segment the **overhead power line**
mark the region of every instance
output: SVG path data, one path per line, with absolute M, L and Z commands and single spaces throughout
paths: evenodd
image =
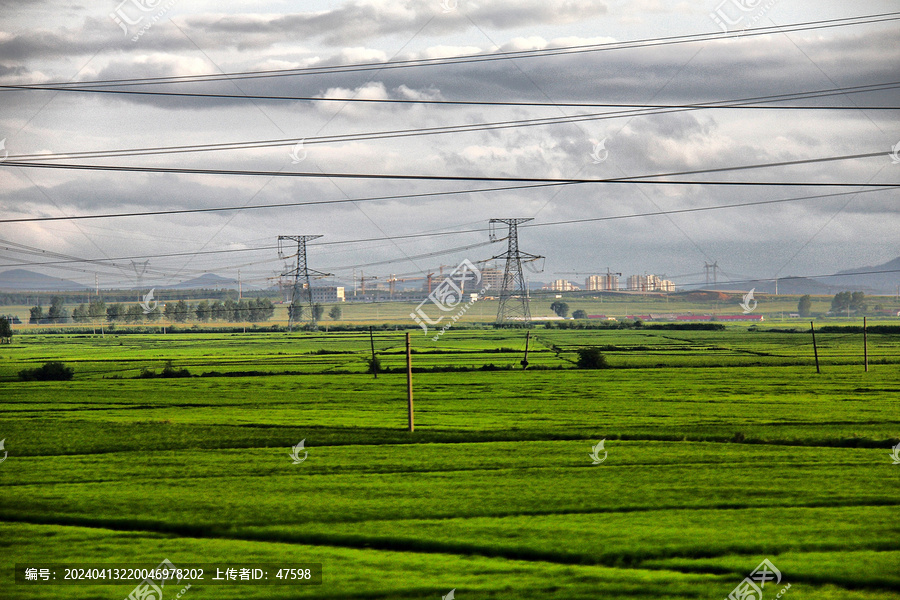
M 532 184 L 473 189 L 465 189 L 437 192 L 366 197 L 360 198 L 340 198 L 336 199 L 251 205 L 189 209 L 178 209 L 91 214 L 87 215 L 41 217 L 31 217 L 0 219 L 0 223 L 10 223 L 56 221 L 133 217 L 218 212 L 244 211 L 277 208 L 362 202 L 371 201 L 424 198 L 475 193 L 480 193 L 563 186 L 568 184 Z
M 188 92 L 178 92 L 71 87 L 35 84 L 0 85 L 0 89 L 49 91 L 137 96 L 215 99 L 326 102 L 373 104 L 397 104 L 451 106 L 551 107 L 556 108 L 624 108 L 665 109 L 703 107 L 713 109 L 822 110 L 859 110 L 859 106 L 777 105 L 732 104 L 736 101 L 719 101 L 703 103 L 672 104 L 574 102 L 522 101 L 460 100 L 393 98 L 329 97 L 319 96 L 294 96 L 251 94 Z M 769 101 L 774 102 L 832 96 L 838 94 L 811 92 L 807 95 L 783 94 L 781 98 Z M 859 88 L 843 88 L 839 95 L 879 91 L 878 84 L 876 86 L 855 86 Z M 896 110 L 898 106 L 865 106 L 865 110 Z
M 754 104 L 886 90 L 900 88 L 900 82 L 895 81 L 870 85 L 761 96 L 730 100 L 703 102 L 676 108 L 656 109 L 644 109 L 570 115 L 430 127 L 341 134 L 303 138 L 285 138 L 216 143 L 103 150 L 9 155 L 8 159 L 13 161 L 37 159 L 45 161 L 50 160 L 143 156 L 268 148 L 293 146 L 300 142 L 307 146 L 323 144 L 440 135 L 566 124 L 610 119 L 699 110 L 727 106 L 733 108 Z
M 589 222 L 635 218 L 642 218 L 673 214 L 701 212 L 779 203 L 786 203 L 817 199 L 822 199 L 887 191 L 884 189 L 870 189 L 860 191 L 844 192 L 760 201 L 656 211 L 650 212 L 587 218 L 528 224 L 522 227 L 547 227 Z M 112 258 L 63 260 L 50 262 L 33 262 L 13 264 L 4 266 L 47 266 L 83 262 L 101 263 L 107 261 L 120 261 L 177 257 L 271 251 L 277 249 L 277 245 L 249 248 L 233 248 L 229 249 L 128 256 Z M 434 237 L 489 232 L 488 227 L 481 228 L 417 233 L 388 236 L 314 243 L 309 246 L 327 246 Z M 339 270 L 362 267 L 370 265 L 352 265 L 338 268 Z M 887 189 L 900 189 L 899 185 Z M 40 252 L 46 252 L 36 248 Z
M 900 184 L 893 188 L 879 189 L 871 189 L 860 191 L 843 192 L 830 194 L 813 195 L 801 197 L 754 201 L 723 205 L 652 211 L 650 212 L 625 215 L 618 215 L 565 220 L 544 223 L 526 224 L 522 225 L 523 228 L 561 225 L 626 219 L 700 212 L 746 207 L 787 203 L 809 200 L 846 196 L 885 191 L 891 189 L 900 189 Z
M 576 185 L 572 183 L 546 183 L 485 188 L 465 189 L 437 192 L 354 198 L 343 198 L 327 200 L 218 207 L 191 209 L 177 209 L 115 213 L 43 217 L 29 217 L 0 219 L 0 223 L 11 223 L 103 219 L 148 216 L 167 216 L 181 214 L 259 210 L 264 209 L 388 200 L 411 199 L 518 190 L 522 190 Z M 600 220 L 671 214 L 679 212 L 690 212 L 744 206 L 748 206 L 796 201 L 817 198 L 823 198 L 889 190 L 900 188 L 900 183 L 897 187 L 879 188 L 855 192 L 848 192 L 783 199 L 761 201 L 709 207 L 702 207 L 672 211 L 659 211 L 637 215 L 628 215 L 586 220 Z M 522 227 L 535 227 L 543 224 L 529 224 Z
M 654 174 L 595 179 L 583 178 L 559 178 L 492 176 L 470 176 L 352 173 L 270 171 L 239 169 L 212 169 L 109 165 L 90 165 L 17 161 L 2 161 L 0 166 L 9 167 L 94 171 L 245 176 L 285 177 L 291 178 L 364 179 L 413 181 L 443 181 L 584 184 L 598 183 L 615 184 L 700 185 L 746 186 L 841 187 L 877 188 L 894 187 L 897 183 L 841 182 L 740 181 L 683 180 L 659 179 L 666 177 L 729 172 L 878 157 L 887 155 L 884 151 L 759 164 L 661 173 Z
M 131 86 L 135 85 L 188 83 L 312 75 L 335 74 L 365 71 L 477 63 L 576 54 L 717 40 L 735 38 L 745 38 L 764 35 L 888 22 L 900 19 L 900 11 L 769 26 L 730 32 L 717 32 L 646 38 L 627 41 L 517 51 L 497 52 L 489 55 L 474 54 L 443 58 L 411 59 L 386 62 L 356 63 L 345 65 L 233 72 L 198 75 L 127 78 L 71 82 L 49 82 L 41 85 L 65 87 L 104 86 Z

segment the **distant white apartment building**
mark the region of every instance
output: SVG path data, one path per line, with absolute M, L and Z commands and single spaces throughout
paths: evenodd
M 580 288 L 574 285 L 568 280 L 559 279 L 555 280 L 550 284 L 541 289 L 553 291 L 558 291 L 562 292 L 567 291 L 578 291 Z
M 491 286 L 487 289 L 494 293 L 499 293 L 503 288 L 503 284 L 504 270 L 497 268 L 485 268 L 481 270 L 482 280 L 480 286 L 482 287 Z M 470 290 L 474 292 L 479 290 Z
M 656 291 L 675 292 L 675 286 L 674 282 L 662 279 L 658 276 L 651 274 L 646 275 L 633 275 L 629 277 L 627 281 L 628 285 L 628 290 L 645 292 L 650 291 Z
M 606 275 L 592 275 L 586 278 L 585 283 L 585 289 L 589 291 L 614 291 L 619 289 L 619 280 L 617 275 L 613 274 L 608 274 Z

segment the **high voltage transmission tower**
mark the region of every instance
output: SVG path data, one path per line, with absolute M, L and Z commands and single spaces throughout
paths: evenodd
M 146 260 L 143 262 L 135 262 L 133 259 L 131 262 L 132 266 L 135 271 L 137 280 L 137 289 L 142 292 L 143 288 L 143 284 L 144 276 L 148 268 L 150 260 Z
M 306 242 L 323 236 L 319 235 L 305 235 L 303 236 L 278 236 L 278 243 L 279 258 L 283 259 L 289 257 L 296 256 L 296 264 L 294 268 L 285 272 L 282 276 L 294 275 L 294 280 L 289 315 L 289 331 L 293 330 L 294 322 L 302 319 L 303 306 L 305 302 L 309 311 L 308 323 L 311 329 L 317 329 L 317 319 L 312 296 L 311 275 L 318 277 L 326 277 L 332 274 L 309 269 L 307 263 Z M 284 250 L 284 242 L 297 242 L 297 250 L 295 255 L 286 254 Z M 301 289 L 301 276 L 303 280 Z
M 526 325 L 530 323 L 529 297 L 522 266 L 523 257 L 527 263 L 544 257 L 520 251 L 518 245 L 517 226 L 522 223 L 533 220 L 532 218 L 520 218 L 516 219 L 489 219 L 491 241 L 497 241 L 495 226 L 497 223 L 508 225 L 508 248 L 505 253 L 495 256 L 490 260 L 501 259 L 506 259 L 496 323 L 503 323 L 514 319 L 520 320 Z
M 719 269 L 717 261 L 713 263 L 704 262 L 704 266 L 706 277 L 706 285 L 709 285 L 710 281 L 710 270 L 712 270 L 713 276 L 713 286 L 716 287 L 717 285 L 717 273 Z

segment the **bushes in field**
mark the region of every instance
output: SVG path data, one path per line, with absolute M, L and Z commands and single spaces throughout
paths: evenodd
M 42 367 L 31 369 L 24 369 L 18 372 L 19 378 L 23 381 L 67 381 L 72 379 L 74 374 L 74 370 L 57 361 L 46 362 Z
M 606 358 L 602 353 L 598 347 L 586 347 L 578 349 L 578 355 L 577 366 L 582 369 L 603 369 L 608 368 L 608 364 Z
M 193 377 L 189 370 L 185 369 L 177 369 L 173 366 L 171 361 L 167 361 L 161 373 L 158 374 L 154 371 L 145 367 L 142 368 L 138 378 L 142 379 L 161 378 L 174 378 Z
M 385 372 L 380 359 L 377 355 L 366 359 L 366 361 L 368 368 L 367 372 L 377 376 L 378 372 Z

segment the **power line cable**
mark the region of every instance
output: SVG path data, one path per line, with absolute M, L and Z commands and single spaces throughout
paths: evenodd
M 900 19 L 900 11 L 794 23 L 781 26 L 768 26 L 733 32 L 713 32 L 648 38 L 626 41 L 552 48 L 501 52 L 490 55 L 474 54 L 443 58 L 412 59 L 389 62 L 372 62 L 330 66 L 248 71 L 199 75 L 127 78 L 72 82 L 51 82 L 42 85 L 73 87 L 103 85 L 108 87 L 155 84 L 189 83 L 309 75 L 317 75 L 430 66 L 465 64 L 615 50 L 737 38 L 745 38 L 772 34 L 888 22 Z
M 39 84 L 0 85 L 0 89 L 15 90 L 57 91 L 69 92 L 160 97 L 293 101 L 380 104 L 434 105 L 439 106 L 490 106 L 513 107 L 600 108 L 680 109 L 702 107 L 706 108 L 788 110 L 859 110 L 857 106 L 795 105 L 759 106 L 763 102 L 733 104 L 741 101 L 713 101 L 704 103 L 656 104 L 577 102 L 503 101 L 479 100 L 454 100 L 395 98 L 379 98 L 265 95 L 261 94 L 240 94 L 189 92 L 170 92 L 158 91 L 59 87 Z M 892 84 L 873 84 L 843 88 L 842 92 L 832 93 L 828 90 L 813 92 L 773 96 L 768 102 L 777 102 L 879 91 L 892 88 L 883 86 Z M 865 106 L 866 110 L 896 110 L 898 106 Z
M 865 194 L 885 191 L 885 189 L 871 189 L 857 192 L 845 192 L 739 203 L 650 212 L 566 220 L 523 225 L 523 227 L 546 227 L 589 222 L 635 218 L 642 218 L 667 214 L 677 214 L 772 204 L 838 197 L 855 194 Z M 312 243 L 308 246 L 328 246 L 432 237 L 488 232 L 488 227 L 472 229 L 443 231 L 434 231 L 385 237 L 369 238 Z M 274 251 L 278 246 L 263 246 L 252 248 L 233 248 L 229 249 L 131 256 L 108 259 L 89 259 L 98 263 L 108 260 L 118 261 L 190 256 L 228 254 L 242 252 Z M 87 261 L 87 258 L 64 261 L 20 263 L 4 266 L 47 266 Z M 47 252 L 40 249 L 34 249 L 38 255 Z M 356 268 L 361 265 L 352 265 L 344 268 Z M 891 189 L 899 189 L 900 185 L 894 185 Z
M 306 146 L 324 144 L 440 135 L 554 125 L 697 110 L 720 106 L 724 103 L 734 107 L 755 103 L 767 103 L 780 101 L 791 98 L 820 97 L 824 95 L 841 95 L 866 91 L 878 91 L 899 88 L 900 81 L 864 86 L 866 90 L 857 90 L 853 88 L 835 88 L 823 91 L 753 97 L 734 100 L 697 103 L 686 107 L 661 110 L 641 110 L 606 112 L 466 124 L 329 135 L 304 138 L 287 138 L 199 144 L 71 152 L 22 154 L 7 156 L 8 160 L 15 161 L 36 159 L 49 160 L 143 156 L 285 147 L 301 143 Z M 807 94 L 820 94 L 813 97 Z
M 181 174 L 228 175 L 306 178 L 364 179 L 419 181 L 520 182 L 584 184 L 593 183 L 687 185 L 766 186 L 809 186 L 874 188 L 895 187 L 896 183 L 798 182 L 776 181 L 731 181 L 659 180 L 657 178 L 789 166 L 885 156 L 884 151 L 857 154 L 725 167 L 599 179 L 493 176 L 466 176 L 354 173 L 269 171 L 242 169 L 214 169 L 108 165 L 90 165 L 9 161 L 0 162 L 0 166 L 13 167 L 92 171 L 131 172 Z

